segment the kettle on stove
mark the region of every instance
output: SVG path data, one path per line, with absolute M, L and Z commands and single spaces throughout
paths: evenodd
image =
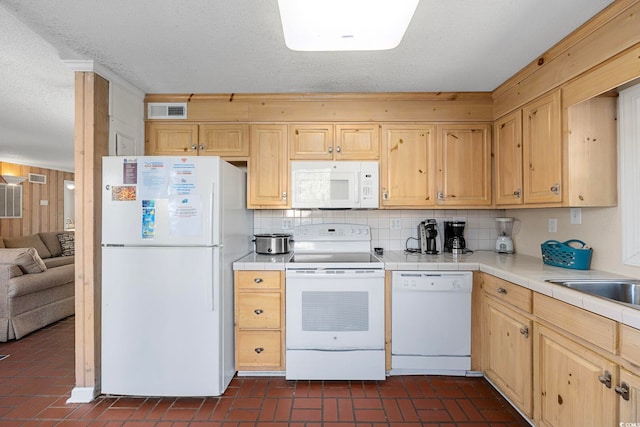
M 428 219 L 421 222 L 418 226 L 418 237 L 420 245 L 420 253 L 427 254 L 439 254 L 438 245 L 438 241 L 437 237 L 438 233 L 438 228 L 437 223 L 435 219 Z

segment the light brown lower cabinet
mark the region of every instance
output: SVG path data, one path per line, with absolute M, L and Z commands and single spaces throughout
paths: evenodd
M 241 371 L 283 371 L 285 367 L 284 350 L 284 328 L 285 324 L 284 299 L 284 272 L 278 271 L 236 271 L 234 275 L 235 301 L 235 350 L 236 370 Z
M 604 427 L 617 425 L 616 395 L 612 388 L 617 381 L 617 367 L 615 363 L 566 337 L 544 326 L 536 325 L 534 335 L 534 375 L 537 379 L 535 391 L 535 420 L 537 426 L 583 426 Z
M 485 296 L 483 307 L 484 327 L 483 342 L 485 375 L 526 415 L 531 419 L 532 415 L 532 320 L 524 315 Z

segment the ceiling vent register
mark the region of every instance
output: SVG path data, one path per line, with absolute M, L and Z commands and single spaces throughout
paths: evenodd
M 47 183 L 47 179 L 46 175 L 31 173 L 30 172 L 28 176 L 28 180 L 30 183 L 39 184 L 45 184 Z
M 187 119 L 187 103 L 148 103 L 147 118 L 150 119 Z

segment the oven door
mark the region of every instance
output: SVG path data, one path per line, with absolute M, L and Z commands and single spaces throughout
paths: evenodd
M 286 350 L 353 350 L 384 349 L 384 321 L 385 313 L 384 290 L 384 270 L 288 270 L 286 277 Z

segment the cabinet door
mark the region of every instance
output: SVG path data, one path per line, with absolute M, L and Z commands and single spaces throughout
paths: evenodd
M 529 336 L 532 332 L 532 321 L 526 317 L 489 298 L 485 298 L 483 314 L 484 318 L 484 334 L 483 344 L 485 373 L 514 404 L 526 415 L 530 418 L 532 417 L 532 346 L 532 340 Z
M 557 91 L 549 95 L 543 97 L 523 107 L 523 129 L 524 199 L 524 204 L 541 203 L 558 203 L 562 201 L 562 195 L 560 186 L 562 181 L 562 150 L 560 100 L 560 93 Z
M 612 389 L 605 386 L 598 378 L 610 374 L 612 386 L 616 384 L 616 365 L 597 354 L 548 328 L 535 324 L 534 356 L 534 377 L 538 382 L 535 391 L 536 400 L 535 404 L 536 412 L 535 421 L 538 426 L 590 426 L 597 427 L 614 426 L 617 418 L 616 403 L 616 395 Z
M 431 125 L 384 125 L 382 129 L 383 136 L 382 149 L 381 176 L 382 206 L 402 206 L 413 207 L 432 206 L 435 202 L 435 127 Z
M 620 383 L 619 388 L 615 390 L 620 393 L 624 390 L 628 390 L 628 394 L 623 399 L 623 395 L 619 395 L 619 417 L 618 421 L 620 426 L 629 425 L 637 425 L 640 415 L 640 377 L 622 368 L 620 370 Z
M 295 160 L 332 160 L 334 149 L 334 126 L 330 124 L 290 124 L 290 159 Z
M 523 178 L 522 165 L 522 112 L 519 110 L 500 119 L 495 122 L 494 158 L 495 166 L 494 180 L 495 186 L 495 201 L 496 205 L 517 205 L 523 203 L 522 190 L 522 182 Z
M 287 136 L 287 125 L 276 125 L 261 125 L 251 125 L 250 156 L 248 171 L 249 178 L 248 201 L 248 208 L 286 208 L 289 204 L 288 190 L 289 186 L 289 170 Z
M 203 156 L 240 157 L 248 157 L 249 153 L 249 132 L 248 125 L 244 124 L 204 124 L 199 126 L 199 155 Z
M 567 114 L 569 127 L 568 142 L 568 169 L 567 184 L 568 202 L 570 206 L 615 206 L 617 202 L 617 98 L 604 96 L 591 99 L 570 107 Z
M 169 156 L 174 155 L 178 156 L 193 155 L 197 155 L 198 143 L 198 125 L 192 124 L 160 123 L 156 122 L 148 122 L 146 125 L 145 150 L 145 155 L 162 155 Z
M 437 189 L 438 193 L 438 205 L 465 206 L 485 206 L 491 204 L 491 158 L 490 125 L 481 125 L 466 124 L 462 125 L 438 125 L 438 164 L 439 168 Z
M 379 124 L 364 124 L 362 125 L 355 124 L 351 125 L 336 125 L 336 145 L 334 148 L 334 156 L 336 160 L 378 160 L 380 156 Z

